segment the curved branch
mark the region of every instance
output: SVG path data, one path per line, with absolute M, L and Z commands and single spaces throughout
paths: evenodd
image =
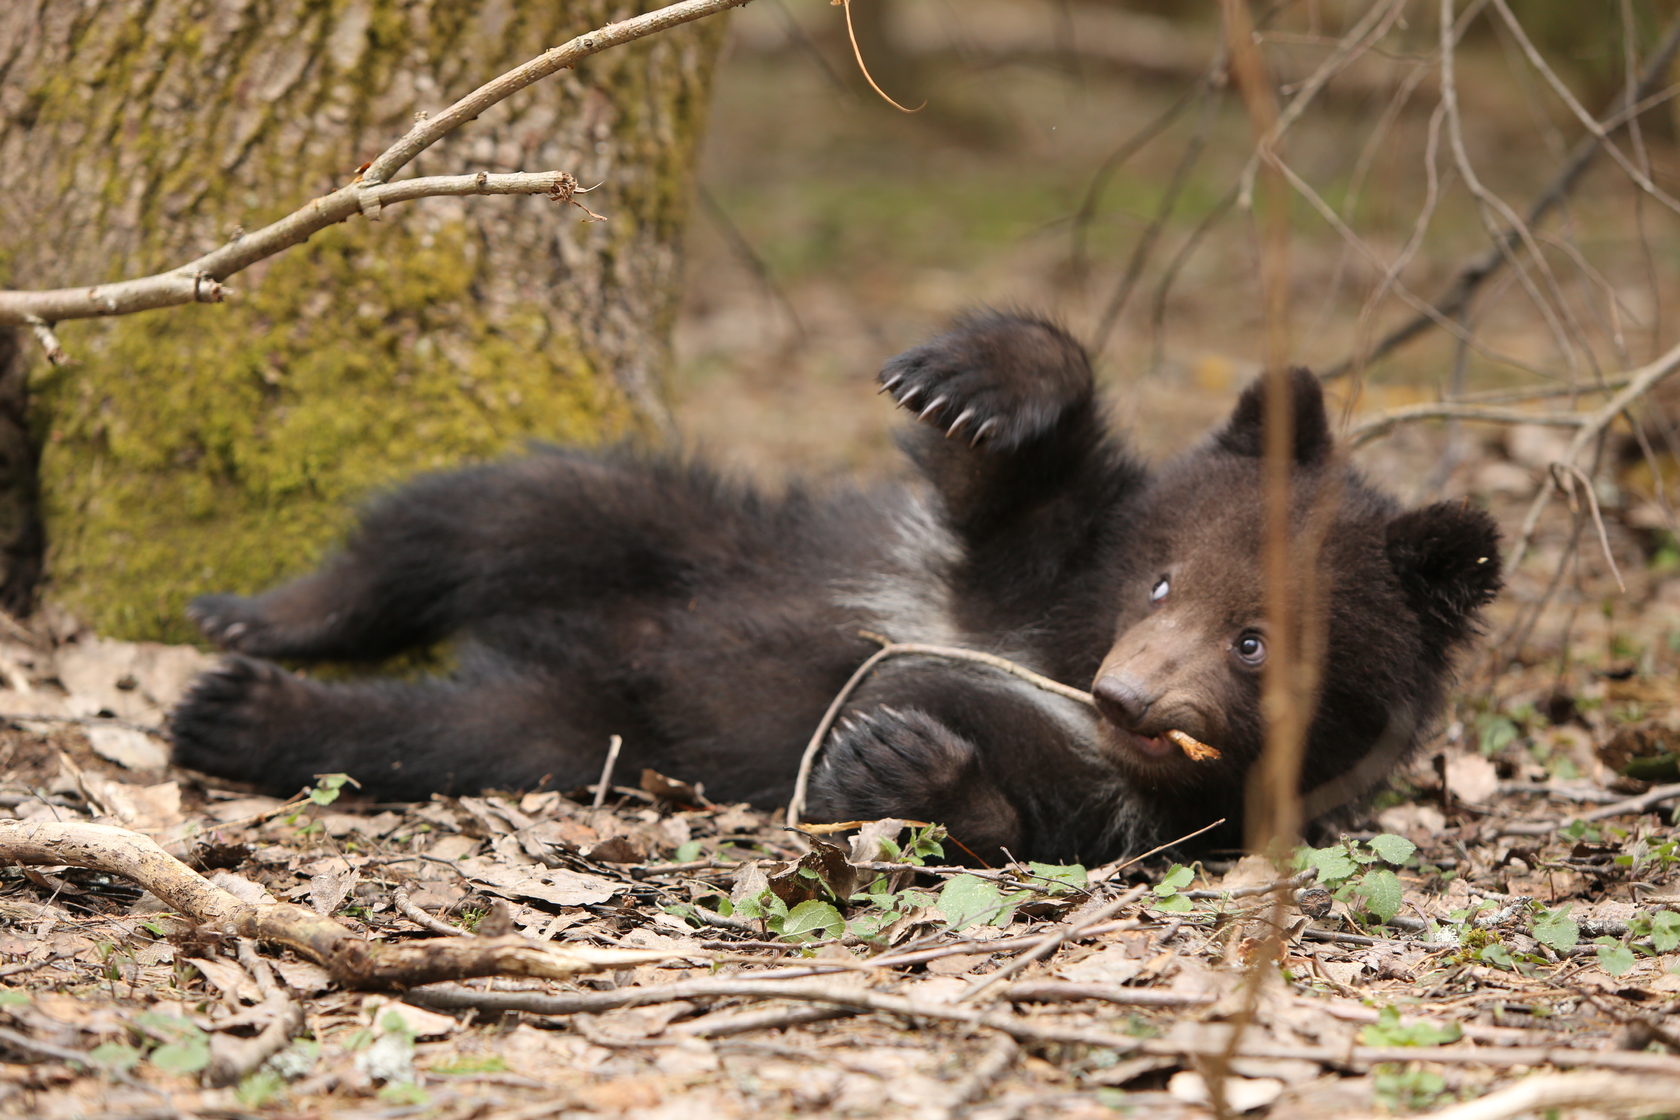
M 787 809 L 787 823 L 790 828 L 798 826 L 805 805 L 810 777 L 817 757 L 844 704 L 861 683 L 880 662 L 890 657 L 906 655 L 918 655 L 980 663 L 1016 676 L 1041 689 L 1091 707 L 1096 705 L 1090 693 L 1043 676 L 1019 664 L 986 652 L 957 647 L 920 643 L 899 643 L 866 631 L 862 635 L 882 643 L 882 647 L 859 665 L 831 702 L 804 750 L 796 776 L 794 790 Z

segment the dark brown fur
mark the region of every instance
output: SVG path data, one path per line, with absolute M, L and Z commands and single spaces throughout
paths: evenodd
M 541 450 L 523 459 L 423 478 L 371 506 L 344 550 L 316 573 L 257 597 L 205 596 L 192 608 L 206 635 L 237 654 L 200 680 L 172 719 L 177 762 L 287 793 L 323 772 L 349 770 L 376 796 L 406 798 L 495 787 L 580 786 L 596 779 L 609 735 L 623 735 L 626 772 L 644 765 L 703 781 L 712 796 L 775 805 L 788 797 L 800 750 L 828 701 L 873 647 L 860 630 L 990 650 L 1097 693 L 1097 713 L 986 667 L 921 658 L 890 659 L 854 695 L 813 779 L 812 812 L 832 820 L 892 816 L 941 820 L 974 852 L 1097 861 L 1180 835 L 1223 815 L 1240 822 L 1244 781 L 1262 742 L 1255 649 L 1265 641 L 1261 593 L 1260 392 L 1251 387 L 1213 438 L 1153 473 L 1136 463 L 1104 428 L 1084 351 L 1057 327 L 1029 317 L 983 312 L 887 364 L 881 383 L 921 420 L 903 438 L 923 485 L 770 498 L 688 463 L 626 451 Z M 1295 433 L 1292 499 L 1300 590 L 1318 609 L 1326 655 L 1302 782 L 1309 789 L 1345 774 L 1372 751 L 1404 754 L 1438 718 L 1453 655 L 1474 633 L 1476 612 L 1498 589 L 1497 531 L 1484 512 L 1455 503 L 1402 512 L 1333 454 L 1317 380 L 1301 371 L 1290 377 Z M 455 636 L 461 665 L 448 679 L 327 684 L 289 673 L 268 659 L 373 658 Z M 1183 730 L 1221 750 L 1219 762 L 1191 762 L 1158 740 L 1166 729 Z

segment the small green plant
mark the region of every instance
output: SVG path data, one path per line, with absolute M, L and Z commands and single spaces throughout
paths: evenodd
M 246 1108 L 254 1110 L 260 1109 L 276 1100 L 284 1089 L 285 1079 L 279 1072 L 265 1066 L 245 1076 L 235 1088 L 235 1098 Z
M 1605 972 L 1614 977 L 1620 977 L 1632 969 L 1636 962 L 1635 952 L 1614 937 L 1604 936 L 1595 939 L 1597 959 Z
M 689 863 L 698 861 L 704 853 L 703 844 L 697 840 L 690 840 L 678 846 L 673 854 L 672 862 L 679 863 Z
M 1475 729 L 1479 752 L 1485 757 L 1491 757 L 1521 737 L 1522 729 L 1510 716 L 1495 712 L 1483 712 L 1475 718 Z
M 349 775 L 344 773 L 331 773 L 317 776 L 316 782 L 308 794 L 309 801 L 315 805 L 324 806 L 334 803 L 339 797 L 343 786 L 350 781 Z
M 1399 1112 L 1412 1112 L 1431 1107 L 1446 1094 L 1446 1082 L 1440 1074 L 1420 1067 L 1383 1064 L 1373 1069 L 1373 1093 L 1388 1110 Z
M 1174 863 L 1152 889 L 1154 899 L 1151 905 L 1157 910 L 1168 913 L 1184 913 L 1193 909 L 1193 902 L 1181 892 L 1194 880 L 1194 873 L 1191 868 Z
M 1539 942 L 1560 953 L 1569 951 L 1579 943 L 1580 937 L 1579 925 L 1568 914 L 1571 905 L 1567 904 L 1554 910 L 1541 909 L 1532 926 L 1533 935 Z
M 1303 847 L 1297 850 L 1296 865 L 1303 869 L 1316 867 L 1320 884 L 1331 890 L 1334 898 L 1348 905 L 1354 912 L 1371 916 L 1384 924 L 1399 914 L 1403 901 L 1402 883 L 1391 867 L 1404 866 L 1415 859 L 1416 845 L 1404 838 L 1393 834 L 1380 834 L 1365 842 L 1347 840 L 1322 848 Z
M 493 1054 L 477 1057 L 462 1057 L 430 1068 L 428 1072 L 446 1075 L 467 1075 L 505 1072 L 510 1068 L 506 1060 L 500 1055 Z
M 1433 1046 L 1458 1041 L 1463 1035 L 1462 1027 L 1456 1023 L 1440 1025 L 1425 1021 L 1402 1023 L 1399 1008 L 1392 1006 L 1381 1008 L 1377 1023 L 1365 1025 L 1359 1037 L 1364 1045 L 1376 1047 L 1407 1046 Z

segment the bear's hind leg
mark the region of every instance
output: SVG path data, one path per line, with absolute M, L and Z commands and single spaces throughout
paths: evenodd
M 385 799 L 420 800 L 435 792 L 471 793 L 490 788 L 572 787 L 596 778 L 609 740 L 590 713 L 567 711 L 556 681 L 508 674 L 481 681 L 434 679 L 406 682 L 322 683 L 296 675 L 272 663 L 235 656 L 200 677 L 170 718 L 175 764 L 252 785 L 279 796 L 292 795 L 326 772 L 347 772 L 366 794 Z

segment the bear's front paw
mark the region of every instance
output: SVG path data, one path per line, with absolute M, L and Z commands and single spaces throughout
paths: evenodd
M 953 330 L 890 360 L 879 375 L 882 391 L 891 393 L 896 403 L 952 438 L 964 439 L 975 446 L 1009 450 L 1049 432 L 1069 410 L 1091 401 L 1092 378 L 1088 360 L 1081 346 L 1059 328 L 1041 320 L 990 312 L 966 316 Z
M 943 823 L 964 848 L 983 858 L 1019 842 L 1019 815 L 981 769 L 978 749 L 973 743 L 924 712 L 884 707 L 849 714 L 830 736 L 822 765 L 812 781 L 811 807 L 813 819 L 844 820 L 899 818 Z
M 168 726 L 176 765 L 287 794 L 308 783 L 307 767 L 301 771 L 291 753 L 285 729 L 293 724 L 297 680 L 277 665 L 234 655 L 200 676 L 171 714 Z

